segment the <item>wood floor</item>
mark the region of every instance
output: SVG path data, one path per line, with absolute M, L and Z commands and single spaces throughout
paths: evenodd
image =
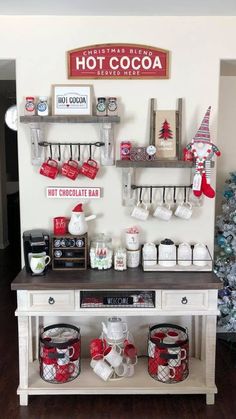
M 217 344 L 216 381 L 218 392 L 215 405 L 206 407 L 204 395 L 168 396 L 62 396 L 29 396 L 29 407 L 20 407 L 16 391 L 18 384 L 17 324 L 14 315 L 16 304 L 14 292 L 10 291 L 10 284 L 19 269 L 19 261 L 12 257 L 16 250 L 9 248 L 5 251 L 0 251 L 0 374 L 0 419 L 134 419 L 232 419 L 236 417 L 236 346 L 218 338 Z

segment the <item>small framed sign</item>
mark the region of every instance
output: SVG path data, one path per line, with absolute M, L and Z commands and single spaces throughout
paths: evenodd
M 53 89 L 52 110 L 53 115 L 91 115 L 92 113 L 91 85 L 53 85 Z
M 177 132 L 176 127 L 176 111 L 172 110 L 159 110 L 155 112 L 156 119 L 155 122 L 155 143 L 157 150 L 157 159 L 177 159 L 177 151 L 176 144 L 177 140 L 176 136 Z

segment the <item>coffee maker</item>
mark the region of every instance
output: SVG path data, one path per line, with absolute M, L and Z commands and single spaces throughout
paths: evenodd
M 36 254 L 49 255 L 49 233 L 44 230 L 40 229 L 36 229 L 34 230 L 30 230 L 23 232 L 23 238 L 24 256 L 26 271 L 30 273 L 32 273 L 30 266 L 30 262 L 32 255 L 32 254 Z

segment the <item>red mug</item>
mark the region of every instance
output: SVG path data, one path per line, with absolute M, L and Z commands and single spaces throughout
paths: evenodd
M 70 362 L 71 363 L 60 365 L 55 365 L 56 372 L 55 377 L 56 380 L 60 382 L 65 382 L 69 380 L 75 369 L 75 365 L 74 364 Z
M 72 346 L 74 349 L 74 351 L 72 356 L 71 359 L 70 357 L 71 361 L 75 361 L 79 359 L 80 355 L 81 349 L 80 341 L 78 341 L 74 343 L 73 342 Z
M 92 159 L 88 159 L 87 162 L 84 162 L 80 170 L 80 173 L 92 179 L 94 179 L 96 176 L 99 169 L 99 168 L 96 161 Z
M 56 348 L 52 347 L 43 346 L 41 354 L 42 358 L 42 362 L 45 364 L 56 364 L 57 362 L 57 355 Z
M 166 333 L 162 332 L 154 332 L 151 336 L 151 338 L 152 342 L 157 343 L 163 342 L 161 341 L 166 337 Z
M 159 365 L 156 359 L 152 358 L 149 358 L 148 361 L 148 370 L 151 375 L 156 375 L 158 370 L 158 365 Z
M 168 359 L 163 356 L 163 355 L 168 354 L 168 352 L 166 348 L 160 348 L 156 347 L 155 349 L 154 358 L 156 361 L 158 365 L 167 365 L 168 363 Z
M 104 342 L 102 339 L 97 338 L 92 340 L 91 339 L 90 346 L 90 353 L 92 358 L 96 357 L 98 355 L 102 355 L 104 351 L 105 347 Z
M 58 165 L 57 161 L 50 158 L 45 162 L 43 163 L 40 169 L 40 174 L 44 176 L 48 177 L 52 179 L 55 179 L 59 172 Z
M 61 173 L 62 175 L 67 177 L 73 180 L 75 180 L 77 177 L 79 173 L 79 168 L 78 163 L 74 160 L 69 160 L 62 165 Z
M 177 381 L 181 381 L 183 380 L 183 376 L 184 370 L 185 369 L 182 364 L 179 366 L 174 367 L 175 372 L 174 379 Z
M 67 234 L 68 230 L 68 224 L 69 220 L 65 217 L 56 217 L 53 219 L 54 229 L 54 235 L 60 235 Z
M 132 358 L 136 357 L 137 353 L 136 347 L 131 343 L 127 343 L 124 348 L 124 355 L 130 358 Z

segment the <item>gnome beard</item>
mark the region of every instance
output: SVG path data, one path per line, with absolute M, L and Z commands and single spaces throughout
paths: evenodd
M 215 153 L 218 157 L 221 154 L 218 148 L 214 144 L 210 142 L 209 122 L 210 110 L 211 108 L 209 107 L 204 117 L 200 127 L 191 143 L 186 146 L 186 149 L 192 152 L 194 156 L 196 162 L 196 166 L 193 181 L 193 192 L 196 197 L 200 197 L 202 193 L 206 196 L 210 198 L 214 198 L 215 194 L 214 189 L 210 186 L 211 164 L 211 160 Z

